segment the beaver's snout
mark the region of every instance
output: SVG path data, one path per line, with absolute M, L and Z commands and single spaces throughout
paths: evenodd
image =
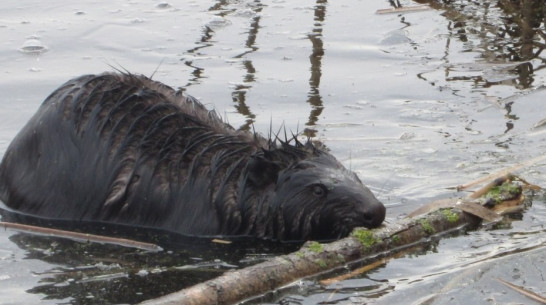
M 375 228 L 381 225 L 385 218 L 386 213 L 386 209 L 384 205 L 379 201 L 373 197 L 373 200 L 369 200 L 365 206 L 363 213 L 362 219 L 364 227 L 371 228 Z

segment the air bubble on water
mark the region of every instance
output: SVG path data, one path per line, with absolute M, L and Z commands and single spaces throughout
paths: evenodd
M 155 6 L 158 8 L 163 9 L 164 9 L 172 7 L 168 2 L 161 2 Z
M 243 9 L 239 10 L 234 13 L 234 16 L 241 17 L 249 17 L 247 18 L 253 17 L 257 14 L 256 13 L 254 10 L 247 8 L 248 9 Z
M 23 45 L 19 48 L 19 52 L 20 51 L 27 54 L 38 54 L 46 52 L 49 49 L 43 44 L 38 36 L 29 36 L 23 43 Z
M 211 28 L 212 29 L 216 29 L 231 25 L 231 21 L 227 20 L 227 19 L 220 16 L 213 16 L 210 21 L 209 21 L 207 26 Z
M 423 153 L 432 154 L 437 152 L 437 149 L 431 148 L 425 148 L 421 150 Z
M 363 107 L 359 105 L 347 104 L 345 105 L 342 106 L 342 107 L 350 109 L 359 110 L 363 108 Z

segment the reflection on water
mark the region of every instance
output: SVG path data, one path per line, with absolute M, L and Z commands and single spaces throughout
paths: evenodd
M 309 56 L 311 64 L 311 75 L 309 81 L 310 88 L 307 101 L 312 107 L 306 127 L 305 134 L 310 137 L 316 136 L 316 130 L 313 129 L 324 107 L 321 95 L 320 94 L 319 89 L 322 73 L 322 60 L 325 51 L 322 36 L 322 30 L 326 14 L 327 0 L 317 0 L 314 9 L 314 25 L 312 31 L 308 36 L 308 37 L 312 44 L 312 54 Z
M 184 87 L 185 88 L 198 83 L 204 76 L 202 75 L 204 69 L 194 65 L 194 60 L 199 58 L 199 56 L 204 56 L 199 51 L 200 49 L 213 45 L 209 41 L 212 37 L 213 31 L 210 27 L 206 26 L 203 29 L 203 33 L 199 42 L 196 43 L 198 46 L 186 51 L 186 53 L 192 55 L 189 57 L 183 57 L 182 61 L 183 60 L 185 64 L 194 70 L 190 73 L 194 76 L 189 81 Z
M 247 105 L 245 100 L 246 92 L 252 87 L 252 83 L 255 82 L 255 76 L 256 71 L 251 60 L 244 58 L 244 56 L 257 50 L 256 41 L 260 25 L 259 25 L 263 6 L 260 1 L 256 1 L 250 6 L 252 11 L 247 39 L 245 43 L 246 51 L 232 57 L 235 59 L 242 59 L 242 65 L 246 73 L 243 78 L 243 82 L 235 85 L 232 94 L 232 98 L 235 105 L 235 110 L 246 118 L 246 122 L 238 129 L 249 131 L 252 124 L 256 116 L 255 116 Z M 186 50 L 185 54 L 189 55 L 182 58 L 185 64 L 193 69 L 192 75 L 195 76 L 186 84 L 185 89 L 193 85 L 198 84 L 203 79 L 206 72 L 204 68 L 198 66 L 193 60 L 198 58 L 207 56 L 201 52 L 201 49 L 213 46 L 214 26 L 219 28 L 228 23 L 224 18 L 230 14 L 237 13 L 237 9 L 226 9 L 231 3 L 228 1 L 218 1 L 207 10 L 219 18 L 211 21 L 212 25 L 211 24 L 204 26 L 203 33 L 199 41 L 195 43 L 199 46 Z
M 146 296 L 152 294 L 157 296 L 174 291 L 178 288 L 178 284 L 189 285 L 215 277 L 225 268 L 219 263 L 209 268 L 198 268 L 187 270 L 178 270 L 173 268 L 183 260 L 189 260 L 184 253 L 173 252 L 168 255 L 153 253 L 109 245 L 89 244 L 69 241 L 65 239 L 35 236 L 22 233 L 11 235 L 10 240 L 26 251 L 25 260 L 40 260 L 57 267 L 33 274 L 40 279 L 38 284 L 26 292 L 44 295 L 45 299 L 58 300 L 64 300 L 70 303 L 82 304 L 135 303 L 144 300 Z M 156 290 L 163 293 L 156 294 Z
M 482 61 L 491 65 L 499 65 L 499 67 L 489 67 L 496 70 L 496 74 L 502 73 L 515 76 L 499 80 L 490 79 L 487 75 L 476 75 L 475 70 L 447 63 L 445 69 L 446 81 L 472 81 L 476 87 L 487 88 L 498 85 L 510 85 L 520 89 L 530 88 L 534 83 L 533 75 L 535 71 L 546 68 L 546 58 L 540 55 L 546 46 L 545 5 L 543 0 L 532 0 L 516 1 L 508 0 L 486 1 L 457 1 L 445 0 L 441 1 L 421 0 L 415 0 L 415 2 L 428 4 L 433 8 L 443 11 L 443 15 L 450 21 L 448 25 L 449 35 L 446 40 L 446 54 L 450 53 L 450 39 L 455 38 L 465 43 L 465 52 L 480 52 Z M 458 75 L 461 70 L 471 72 L 466 75 Z
M 237 84 L 234 89 L 235 89 L 232 93 L 233 102 L 236 104 L 235 109 L 246 118 L 246 122 L 238 129 L 249 131 L 252 124 L 256 117 L 246 104 L 246 92 L 252 87 L 251 83 L 255 82 L 255 76 L 256 70 L 253 65 L 251 60 L 245 58 L 242 63 L 246 73 L 244 76 L 242 84 Z M 251 20 L 247 39 L 245 43 L 246 51 L 234 57 L 235 58 L 242 58 L 249 53 L 257 51 L 256 41 L 258 34 L 260 18 L 260 13 L 262 10 L 262 5 L 260 4 L 253 7 L 254 15 Z
M 169 234 L 157 231 L 152 238 L 162 244 L 166 250 L 157 252 L 143 250 L 108 244 L 78 242 L 63 238 L 15 233 L 8 239 L 26 252 L 23 260 L 39 260 L 55 267 L 33 273 L 33 277 L 39 278 L 38 284 L 27 290 L 28 293 L 44 295 L 45 299 L 58 300 L 65 300 L 69 303 L 79 304 L 136 303 L 154 297 L 158 297 L 218 276 L 225 271 L 258 263 L 272 256 L 268 253 L 286 253 L 294 251 L 299 248 L 299 244 L 288 244 L 282 245 L 252 240 L 234 240 L 232 244 L 213 243 L 207 239 L 202 240 Z M 129 234 L 119 231 L 123 228 L 111 227 L 102 229 L 114 236 Z M 132 232 L 138 236 L 147 235 L 149 239 L 151 231 Z
M 260 24 L 263 9 L 269 7 L 256 0 L 249 8 L 253 11 L 250 15 L 249 27 L 247 33 L 247 38 L 244 44 L 246 51 L 231 57 L 235 59 L 239 59 L 245 72 L 241 83 L 236 83 L 231 95 L 237 112 L 246 118 L 245 123 L 238 128 L 249 131 L 255 120 L 256 116 L 246 103 L 247 92 L 252 89 L 252 85 L 256 80 L 255 76 L 256 70 L 251 59 L 246 56 L 260 49 L 256 42 L 259 36 Z M 305 124 L 306 128 L 303 133 L 307 136 L 312 137 L 316 136 L 315 126 L 324 107 L 319 88 L 322 74 L 321 70 L 322 58 L 324 54 L 324 45 L 322 39 L 322 30 L 326 15 L 327 0 L 317 0 L 314 9 L 313 28 L 307 36 L 312 45 L 310 57 L 310 73 L 308 98 L 307 102 L 311 105 L 311 109 L 308 120 Z M 206 76 L 206 69 L 198 65 L 197 60 L 208 57 L 202 50 L 208 47 L 214 46 L 214 27 L 220 28 L 228 22 L 224 18 L 232 14 L 237 14 L 237 9 L 229 9 L 231 2 L 227 1 L 218 1 L 207 10 L 219 18 L 214 20 L 203 28 L 201 38 L 196 42 L 197 46 L 187 50 L 181 60 L 189 67 L 193 69 L 191 73 L 193 76 L 186 85 L 184 89 L 200 83 Z

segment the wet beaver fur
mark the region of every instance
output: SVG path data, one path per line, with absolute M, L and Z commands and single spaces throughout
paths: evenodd
M 157 228 L 194 236 L 247 236 L 284 241 L 299 240 L 327 240 L 346 236 L 354 227 L 361 226 L 371 228 L 379 226 L 385 218 L 385 208 L 353 172 L 347 170 L 329 153 L 308 141 L 304 144 L 294 139 L 282 141 L 265 138 L 258 134 L 235 130 L 193 98 L 146 77 L 127 73 L 106 73 L 99 75 L 86 75 L 68 81 L 47 98 L 33 117 L 11 143 L 0 165 L 0 199 L 10 208 L 22 213 L 53 219 L 103 222 Z

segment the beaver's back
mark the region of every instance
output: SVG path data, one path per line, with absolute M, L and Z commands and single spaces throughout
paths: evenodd
M 245 165 L 242 161 L 266 142 L 263 138 L 236 131 L 222 121 L 213 111 L 209 111 L 200 103 L 167 86 L 144 77 L 128 74 L 103 74 L 82 76 L 67 82 L 48 97 L 35 115 L 17 136 L 8 149 L 0 166 L 0 197 L 9 207 L 21 212 L 53 218 L 110 221 L 175 229 L 182 232 L 191 227 L 191 234 L 209 234 L 217 231 L 216 213 L 222 213 L 215 204 L 217 200 L 234 194 L 221 193 L 223 189 L 234 191 L 237 187 L 218 187 L 238 181 L 225 176 L 237 176 Z

